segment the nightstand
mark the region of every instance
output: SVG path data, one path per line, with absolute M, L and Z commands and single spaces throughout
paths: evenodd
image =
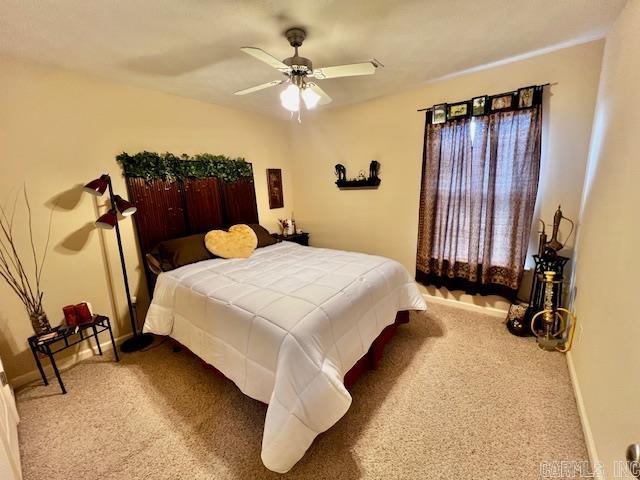
M 305 232 L 303 233 L 298 233 L 290 235 L 272 234 L 272 236 L 280 241 L 288 241 L 292 242 L 297 243 L 304 246 L 308 246 L 309 234 Z

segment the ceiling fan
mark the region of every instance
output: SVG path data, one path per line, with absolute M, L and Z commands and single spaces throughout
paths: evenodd
M 297 27 L 286 30 L 285 36 L 295 50 L 294 55 L 281 61 L 259 48 L 253 47 L 241 47 L 242 51 L 269 65 L 285 75 L 286 79 L 276 80 L 234 92 L 234 95 L 244 95 L 285 83 L 289 85 L 280 94 L 281 105 L 291 113 L 300 111 L 300 100 L 302 100 L 307 109 L 312 109 L 319 105 L 327 104 L 332 101 L 331 97 L 312 80 L 320 80 L 334 78 L 374 74 L 377 67 L 383 65 L 374 59 L 368 62 L 336 66 L 318 68 L 314 70 L 311 60 L 298 55 L 298 50 L 306 37 L 306 30 Z

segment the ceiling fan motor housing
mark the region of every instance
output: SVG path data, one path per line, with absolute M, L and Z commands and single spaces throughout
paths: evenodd
M 301 46 L 306 37 L 306 31 L 303 29 L 298 27 L 294 27 L 289 29 L 285 32 L 285 36 L 289 42 L 292 47 L 297 48 Z
M 302 44 L 306 37 L 306 32 L 303 28 L 295 27 L 289 29 L 285 32 L 285 36 L 291 45 L 295 50 L 294 56 L 284 59 L 283 63 L 290 67 L 293 75 L 303 75 L 310 74 L 313 70 L 313 66 L 311 60 L 304 57 L 298 56 L 298 49 Z

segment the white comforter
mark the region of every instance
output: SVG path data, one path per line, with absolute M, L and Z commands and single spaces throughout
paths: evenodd
M 316 436 L 336 423 L 348 410 L 352 398 L 343 383 L 344 375 L 367 351 L 373 341 L 386 326 L 394 322 L 398 310 L 424 310 L 426 305 L 415 283 L 404 267 L 397 262 L 386 258 L 357 253 L 300 246 L 289 242 L 282 243 L 256 250 L 249 259 L 209 260 L 185 266 L 159 276 L 144 328 L 145 332 L 170 335 L 227 376 L 247 395 L 268 404 L 262 443 L 262 462 L 271 470 L 283 473 L 291 469 L 304 454 Z

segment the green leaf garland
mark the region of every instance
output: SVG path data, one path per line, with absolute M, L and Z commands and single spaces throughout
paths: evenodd
M 188 178 L 198 179 L 215 177 L 227 182 L 232 182 L 242 179 L 252 179 L 252 166 L 242 158 L 230 158 L 223 155 L 214 155 L 206 153 L 191 156 L 183 154 L 179 157 L 169 152 L 161 154 L 153 152 L 145 151 L 131 155 L 124 152 L 115 157 L 122 166 L 126 177 L 133 178 L 143 178 L 148 181 L 153 180 L 184 180 Z

